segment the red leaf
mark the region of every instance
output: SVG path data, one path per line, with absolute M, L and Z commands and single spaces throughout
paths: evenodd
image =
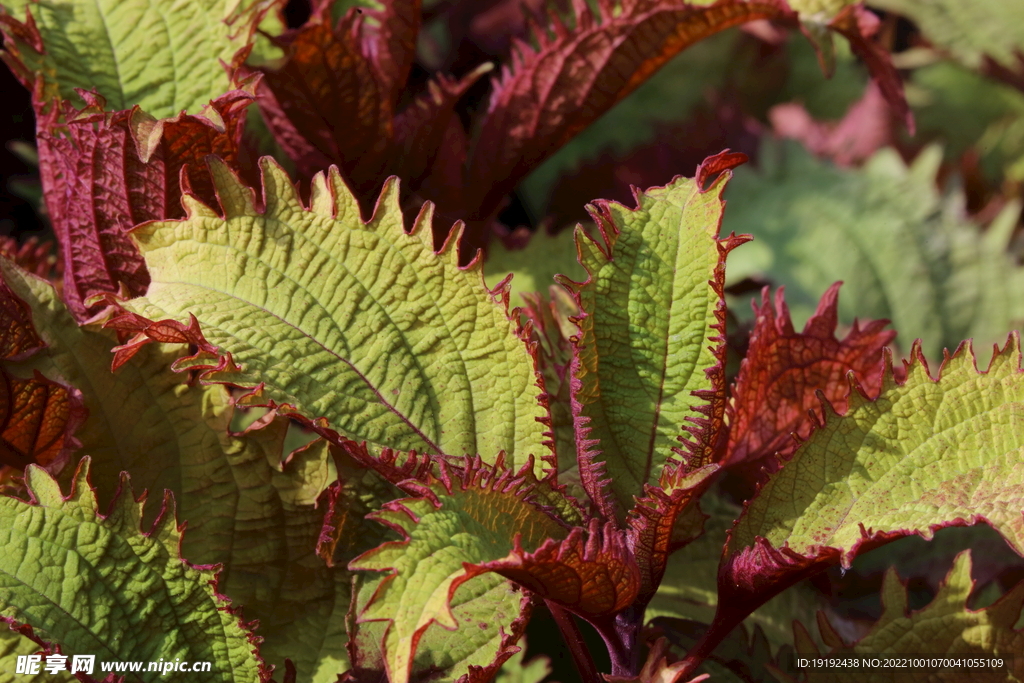
M 667 465 L 658 487 L 645 486 L 645 494 L 629 514 L 627 531 L 630 549 L 634 554 L 640 570 L 641 585 L 637 602 L 645 606 L 657 591 L 665 572 L 669 555 L 701 535 L 706 517 L 699 509 L 696 502 L 719 467 L 714 463 L 689 472 L 680 462 Z
M 388 144 L 392 137 L 393 106 L 388 92 L 383 91 L 372 63 L 361 51 L 358 42 L 362 24 L 358 13 L 350 12 L 331 30 L 329 9 L 325 7 L 304 26 L 276 40 L 286 52 L 285 63 L 278 68 L 259 68 L 263 76 L 256 90 L 257 100 L 266 123 L 285 152 L 294 160 L 300 175 L 310 176 L 334 163 L 339 165 L 347 181 L 360 193 L 370 192 L 384 178 Z M 235 77 L 250 75 L 254 71 L 243 66 Z
M 868 396 L 877 396 L 881 387 L 882 349 L 896 337 L 895 331 L 884 329 L 888 321 L 870 321 L 862 326 L 855 321 L 852 329 L 843 340 L 836 339 L 838 291 L 841 283 L 836 282 L 822 297 L 816 310 L 800 333 L 795 332 L 781 287 L 778 292 L 773 306 L 768 288 L 763 289 L 761 306 L 753 306 L 757 316 L 748 351 L 733 389 L 729 409 L 730 432 L 725 465 L 747 464 L 755 473 L 764 465 L 774 472 L 780 459 L 785 459 L 796 450 L 798 443 L 792 435 L 805 440 L 814 427 L 808 412 L 821 407 L 815 392 L 820 390 L 840 414 L 846 412 L 849 387 L 847 376 L 852 370 Z
M 53 242 L 48 240 L 41 243 L 37 237 L 32 236 L 19 245 L 16 239 L 9 237 L 0 237 L 0 254 L 6 257 L 23 269 L 45 279 L 59 280 L 60 272 Z
M 38 335 L 33 326 L 31 312 L 27 304 L 17 297 L 2 278 L 0 278 L 0 359 L 11 360 L 19 360 L 45 345 L 43 341 Z
M 30 379 L 16 378 L 0 370 L 0 462 L 21 469 L 33 463 L 45 466 L 56 464 L 57 470 L 66 457 L 81 445 L 73 436 L 74 431 L 83 423 L 87 413 L 78 392 L 47 379 L 36 370 Z
M 0 364 L 0 462 L 21 469 L 33 463 L 59 470 L 65 459 L 81 444 L 72 436 L 88 415 L 78 391 L 49 380 L 35 370 L 31 378 L 16 377 Z M 0 360 L 21 360 L 46 345 L 34 328 L 29 307 L 15 295 L 0 276 Z
M 576 528 L 563 540 L 549 539 L 534 552 L 528 553 L 516 541 L 514 550 L 507 558 L 478 565 L 467 565 L 467 578 L 490 571 L 494 571 L 526 587 L 544 599 L 552 601 L 585 618 L 593 618 L 616 613 L 633 603 L 640 585 L 639 569 L 628 548 L 625 535 L 610 522 L 602 526 L 598 519 L 591 519 L 587 529 Z
M 861 4 L 847 6 L 830 22 L 829 26 L 848 40 L 854 53 L 862 59 L 875 80 L 883 96 L 897 116 L 904 121 L 909 133 L 913 135 L 915 131 L 915 121 L 906 99 L 901 78 L 894 66 L 889 53 L 871 39 L 877 31 L 879 19 Z
M 441 75 L 429 82 L 427 92 L 420 96 L 395 119 L 391 172 L 401 178 L 405 187 L 414 191 L 419 188 L 444 152 L 445 141 L 450 125 L 462 126 L 455 114 L 455 106 L 464 93 L 484 74 L 491 70 L 490 64 L 485 64 L 462 78 L 456 79 Z M 459 176 L 459 186 L 462 180 Z
M 374 67 L 383 94 L 393 111 L 405 86 L 416 55 L 417 40 L 421 24 L 421 0 L 380 0 L 380 10 L 371 7 L 363 8 L 362 13 L 373 21 L 364 24 L 361 33 L 362 52 Z
M 473 179 L 475 194 L 467 204 L 475 209 L 469 219 L 485 220 L 496 211 L 506 194 L 531 170 L 625 97 L 680 51 L 706 37 L 731 26 L 758 19 L 795 20 L 793 12 L 780 0 L 751 1 L 721 0 L 710 6 L 696 6 L 670 0 L 628 0 L 614 5 L 610 0 L 599 0 L 600 21 L 583 0 L 573 0 L 574 29 L 555 15 L 549 28 L 534 27 L 532 33 L 538 49 L 521 40 L 514 41 L 512 64 L 504 68 L 496 84 L 466 176 Z
M 37 132 L 44 197 L 61 248 L 64 271 L 64 295 L 70 309 L 81 320 L 89 316 L 86 300 L 95 295 L 125 288 L 130 296 L 144 293 L 150 281 L 144 262 L 126 231 L 141 222 L 184 215 L 180 203 L 182 177 L 201 198 L 213 199 L 213 185 L 205 173 L 189 174 L 187 168 L 202 170 L 200 163 L 207 154 L 216 154 L 235 162 L 246 107 L 253 96 L 237 89 L 213 101 L 203 116 L 182 115 L 158 121 L 139 110 L 106 112 L 104 99 L 94 93 L 80 92 L 87 105 L 79 111 L 68 102 L 50 103 L 36 100 Z

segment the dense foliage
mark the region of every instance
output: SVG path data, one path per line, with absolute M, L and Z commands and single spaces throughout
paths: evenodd
M 0 681 L 198 680 L 192 672 L 24 672 L 25 655 L 96 655 L 100 661 L 212 661 L 209 681 L 539 683 L 544 680 L 785 683 L 868 678 L 797 667 L 797 655 L 856 653 L 1005 657 L 978 680 L 1024 681 L 1024 373 L 1018 327 L 1024 319 L 1021 219 L 1024 190 L 1024 5 L 990 0 L 696 0 L 232 0 L 0 0 L 3 57 L 34 121 L 34 139 L 8 143 L 24 165 L 3 203 L 32 208 L 3 218 L 0 266 L 0 622 Z M 962 680 L 963 669 L 915 669 L 877 680 Z

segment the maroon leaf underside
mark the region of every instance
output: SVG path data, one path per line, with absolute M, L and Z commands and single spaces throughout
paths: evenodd
M 816 418 L 810 416 L 821 406 L 816 392 L 821 391 L 839 413 L 846 412 L 849 387 L 847 376 L 852 370 L 866 395 L 876 397 L 881 387 L 882 371 L 882 349 L 896 337 L 895 331 L 884 329 L 889 321 L 869 321 L 862 325 L 855 321 L 848 335 L 841 341 L 834 336 L 838 323 L 838 296 L 841 283 L 837 282 L 827 290 L 801 333 L 795 332 L 781 287 L 776 294 L 774 306 L 767 286 L 762 292 L 761 306 L 753 304 L 756 320 L 747 353 L 732 391 L 729 407 L 729 438 L 724 465 L 737 471 L 746 479 L 755 484 L 773 472 L 795 451 L 801 440 L 809 436 Z
M 382 93 L 394 111 L 416 58 L 417 39 L 419 35 L 422 19 L 422 0 L 381 0 L 379 8 L 367 7 L 362 10 L 362 16 L 368 19 L 361 31 L 361 44 L 363 53 L 374 67 Z
M 847 6 L 830 22 L 829 27 L 846 38 L 855 54 L 863 60 L 885 99 L 898 119 L 904 122 L 910 136 L 915 134 L 915 120 L 906 99 L 901 78 L 892 62 L 891 55 L 873 39 L 881 21 L 861 4 Z
M 455 110 L 457 102 L 476 81 L 491 69 L 490 64 L 486 64 L 460 79 L 439 75 L 429 82 L 427 92 L 417 98 L 394 119 L 394 134 L 389 172 L 402 178 L 404 188 L 436 203 L 446 217 L 457 214 L 461 208 L 462 167 L 465 161 L 466 136 Z M 457 215 L 451 221 L 445 220 L 442 225 L 458 219 Z
M 88 415 L 79 390 L 49 380 L 36 370 L 30 378 L 16 377 L 0 364 L 0 463 L 22 469 L 29 464 L 38 464 L 55 471 L 62 469 L 72 453 L 82 445 L 74 435 Z M 22 360 L 46 345 L 35 331 L 28 306 L 15 295 L 0 276 L 0 360 Z
M 41 241 L 36 236 L 32 236 L 20 244 L 14 237 L 0 237 L 0 256 L 4 256 L 21 268 L 39 277 L 50 280 L 59 288 L 59 282 L 62 274 L 55 251 L 54 244 L 51 240 Z
M 87 105 L 79 111 L 68 102 L 46 103 L 36 100 L 38 145 L 44 196 L 62 254 L 64 277 L 64 297 L 74 315 L 81 321 L 98 309 L 86 302 L 97 294 L 123 291 L 132 296 L 144 294 L 150 281 L 142 257 L 127 233 L 133 226 L 146 221 L 183 216 L 180 200 L 183 188 L 209 200 L 213 197 L 213 186 L 201 162 L 206 155 L 215 154 L 236 163 L 245 109 L 253 97 L 243 90 L 234 90 L 211 102 L 211 118 L 182 114 L 159 122 L 138 109 L 106 112 L 104 99 L 94 93 L 80 92 Z
M 284 64 L 277 68 L 263 67 L 257 70 L 263 76 L 256 90 L 256 97 L 265 121 L 279 144 L 294 162 L 300 175 L 308 177 L 336 163 L 356 192 L 361 195 L 371 192 L 384 179 L 388 147 L 393 134 L 393 107 L 371 62 L 360 50 L 359 33 L 363 23 L 356 11 L 351 11 L 332 29 L 329 9 L 323 9 L 305 25 L 274 40 L 286 53 Z M 256 70 L 241 66 L 234 78 L 249 78 Z
M 610 0 L 599 0 L 599 20 L 583 0 L 573 0 L 574 26 L 571 30 L 561 18 L 553 14 L 547 28 L 533 22 L 530 33 L 537 48 L 522 40 L 514 39 L 511 62 L 494 81 L 494 90 L 470 159 L 467 176 L 473 184 L 471 197 L 467 201 L 470 222 L 487 221 L 498 210 L 505 196 L 526 174 L 625 97 L 680 51 L 700 40 L 726 28 L 757 19 L 795 20 L 795 14 L 780 0 L 755 1 L 723 0 L 705 8 L 664 0 L 627 0 L 616 8 Z

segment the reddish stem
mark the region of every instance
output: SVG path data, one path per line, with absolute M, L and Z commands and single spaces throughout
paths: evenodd
M 578 626 L 570 613 L 553 602 L 545 600 L 545 604 L 559 628 L 572 657 L 583 683 L 601 683 L 601 679 L 589 651 L 586 646 Z

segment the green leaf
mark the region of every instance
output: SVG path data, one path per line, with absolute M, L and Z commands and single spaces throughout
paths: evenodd
M 724 402 L 723 364 L 724 303 L 721 294 L 725 255 L 744 240 L 740 238 L 718 239 L 723 203 L 721 197 L 729 172 L 704 191 L 700 169 L 697 180 L 678 178 L 665 187 L 636 193 L 637 209 L 610 202 L 599 202 L 589 209 L 600 227 L 601 239 L 594 240 L 577 227 L 577 243 L 581 262 L 590 277 L 584 284 L 562 281 L 572 289 L 582 313 L 578 320 L 580 334 L 575 344 L 573 402 L 582 481 L 606 516 L 621 518 L 648 484 L 656 485 L 673 448 L 686 447 L 689 464 L 694 467 L 711 462 L 709 439 L 721 422 Z
M 439 683 L 456 683 L 475 668 L 493 673 L 515 648 L 515 644 L 531 613 L 531 601 L 510 582 L 495 574 L 486 574 L 461 584 L 451 598 L 450 606 L 456 628 L 449 629 L 436 622 L 429 625 L 421 634 L 411 668 L 411 681 L 427 680 Z M 387 627 L 386 622 L 351 623 L 350 632 L 357 653 L 352 674 L 357 682 L 382 681 L 386 676 L 383 638 Z M 361 584 L 355 607 L 355 614 L 361 613 L 385 578 L 365 577 Z M 511 658 L 504 666 L 510 666 Z
M 185 110 L 194 115 L 210 100 L 231 89 L 228 76 L 220 61 L 231 65 L 236 52 L 247 45 L 262 13 L 255 1 L 196 0 L 168 3 L 153 3 L 146 0 L 53 0 L 39 3 L 26 0 L 3 0 L 2 6 L 11 16 L 2 20 L 5 33 L 18 39 L 9 41 L 3 58 L 29 87 L 40 73 L 44 79 L 46 96 L 76 100 L 75 88 L 96 89 L 113 110 L 127 110 L 137 105 L 157 119 L 171 117 Z M 15 27 L 11 21 L 24 19 L 27 11 L 35 25 Z
M 380 647 L 388 677 L 394 683 L 407 683 L 414 670 L 414 660 L 425 632 L 432 623 L 449 630 L 474 628 L 493 619 L 495 608 L 508 601 L 508 582 L 488 572 L 487 564 L 506 559 L 514 563 L 549 539 L 566 537 L 566 529 L 524 499 L 529 491 L 522 488 L 523 476 L 513 476 L 512 470 L 484 469 L 479 460 L 468 465 L 460 480 L 452 478 L 443 466 L 441 479 L 421 488 L 425 497 L 401 499 L 388 504 L 373 517 L 401 534 L 402 540 L 385 543 L 350 562 L 350 569 L 387 572 L 359 602 L 361 606 L 356 623 L 382 621 L 387 624 Z M 460 587 L 477 597 L 497 590 L 491 599 L 477 601 L 475 608 L 460 616 L 453 599 Z M 523 606 L 507 616 L 518 618 Z M 514 540 L 508 529 L 516 529 Z
M 985 233 L 963 218 L 962 195 L 958 191 L 942 198 L 933 185 L 942 153 L 934 147 L 923 152 L 909 169 L 893 149 L 882 149 L 860 169 L 840 169 L 814 159 L 798 145 L 788 144 L 765 148 L 760 170 L 740 169 L 730 188 L 730 202 L 723 228 L 754 234 L 754 242 L 730 258 L 729 276 L 732 283 L 749 276 L 765 276 L 786 287 L 786 296 L 796 325 L 802 325 L 815 308 L 819 294 L 837 280 L 845 282 L 839 308 L 841 322 L 850 323 L 856 317 L 890 320 L 902 340 L 924 339 L 924 352 L 931 359 L 941 358 L 941 348 L 955 348 L 961 340 L 974 337 L 976 348 L 983 353 L 1024 319 L 1024 299 L 1011 293 L 1024 290 L 1024 271 L 1005 250 L 1014 224 L 1014 203 Z
M 1024 4 L 999 0 L 872 0 L 872 6 L 905 16 L 921 29 L 927 39 L 938 47 L 949 51 L 966 65 L 973 68 L 980 67 L 985 55 L 1009 67 L 1015 66 L 1018 52 L 1024 49 Z
M 133 499 L 127 476 L 108 516 L 101 515 L 95 495 L 87 480 L 89 463 L 86 458 L 75 475 L 71 493 L 64 498 L 56 481 L 35 465 L 25 471 L 32 504 L 12 498 L 0 498 L 3 556 L 0 563 L 0 616 L 31 625 L 42 639 L 60 644 L 65 653 L 97 655 L 97 660 L 163 660 L 210 661 L 214 667 L 207 680 L 253 683 L 261 678 L 261 664 L 248 631 L 215 590 L 216 570 L 195 567 L 179 559 L 180 534 L 174 518 L 172 498 L 166 497 L 164 510 L 151 530 L 142 532 L 142 503 Z M 160 676 L 148 675 L 136 680 L 155 680 Z
M 181 550 L 192 563 L 224 565 L 219 589 L 245 608 L 246 618 L 260 620 L 259 634 L 268 638 L 262 652 L 267 662 L 280 667 L 286 657 L 293 659 L 304 682 L 318 666 L 326 677 L 346 669 L 344 618 L 348 605 L 351 575 L 342 569 L 331 570 L 314 554 L 324 514 L 312 504 L 331 478 L 327 449 L 322 442 L 294 454 L 289 461 L 281 463 L 287 423 L 270 415 L 244 435 L 227 432 L 234 413 L 224 386 L 189 387 L 182 376 L 166 368 L 183 351 L 179 345 L 151 346 L 112 375 L 108 365 L 117 339 L 94 325 L 79 327 L 50 284 L 0 259 L 0 273 L 15 295 L 29 306 L 32 321 L 46 347 L 19 363 L 3 361 L 3 368 L 17 376 L 31 376 L 34 371 L 62 384 L 79 388 L 89 416 L 75 435 L 82 443 L 81 451 L 92 455 L 92 479 L 102 505 L 113 499 L 122 469 L 131 473 L 137 486 L 156 492 L 170 490 L 176 498 L 179 514 L 190 525 Z M 150 524 L 160 509 L 158 503 L 146 506 L 145 521 Z
M 1019 654 L 1024 650 L 1024 631 L 1015 628 L 1024 602 L 1024 583 L 1020 583 L 994 604 L 983 609 L 973 610 L 966 605 L 975 586 L 971 576 L 972 560 L 970 551 L 963 551 L 957 557 L 953 566 L 932 602 L 920 610 L 909 612 L 907 590 L 893 568 L 886 572 L 882 588 L 883 614 L 867 633 L 853 644 L 844 643 L 823 615 L 818 622 L 824 639 L 831 644 L 828 653 L 945 655 L 1001 656 L 1011 663 L 1004 670 L 978 672 L 986 680 L 985 676 L 995 674 L 991 680 L 1018 680 L 1024 677 L 1024 662 Z M 905 683 L 955 681 L 964 680 L 965 670 L 949 667 L 941 667 L 936 670 L 909 670 L 901 674 L 900 681 Z M 867 675 L 837 668 L 826 673 L 820 670 L 808 670 L 807 682 L 881 681 L 891 680 L 891 676 Z M 821 654 L 804 629 L 797 624 L 794 628 L 798 653 L 813 656 Z
M 812 434 L 794 456 L 754 497 L 732 533 L 731 551 L 753 545 L 757 535 L 778 548 L 785 544 L 794 552 L 814 554 L 818 548 L 840 548 L 844 563 L 852 559 L 857 547 L 875 534 L 888 532 L 917 533 L 929 539 L 934 529 L 951 523 L 968 524 L 986 519 L 1019 554 L 1024 554 L 1024 502 L 1019 497 L 1024 476 L 1020 455 L 1024 450 L 1023 412 L 1024 376 L 1020 368 L 1019 342 L 1016 332 L 985 373 L 978 373 L 970 344 L 965 344 L 941 366 L 939 381 L 931 378 L 918 349 L 914 350 L 905 383 L 897 383 L 888 369 L 879 400 L 871 401 L 852 390 L 847 414 L 842 418 L 827 408 L 825 424 Z
M 149 323 L 168 317 L 182 319 L 194 314 L 206 338 L 191 335 L 202 351 L 177 367 L 201 369 L 204 380 L 257 388 L 257 395 L 311 420 L 325 418 L 328 426 L 351 439 L 405 451 L 415 450 L 455 455 L 504 452 L 517 468 L 533 457 L 539 474 L 542 458 L 551 458 L 535 365 L 517 323 L 509 318 L 505 292 L 491 293 L 483 286 L 479 263 L 460 269 L 453 234 L 441 252 L 433 252 L 429 208 L 418 216 L 411 235 L 404 233 L 397 182 L 387 182 L 370 222 L 361 221 L 358 204 L 335 170 L 313 179 L 312 208 L 305 210 L 284 171 L 269 159 L 263 159 L 264 210 L 257 211 L 252 193 L 219 161 L 211 165 L 225 217 L 187 196 L 187 219 L 146 223 L 134 232 L 153 281 L 146 296 L 122 304 L 135 314 L 115 319 L 112 324 L 138 333 L 116 362 L 180 324 Z

